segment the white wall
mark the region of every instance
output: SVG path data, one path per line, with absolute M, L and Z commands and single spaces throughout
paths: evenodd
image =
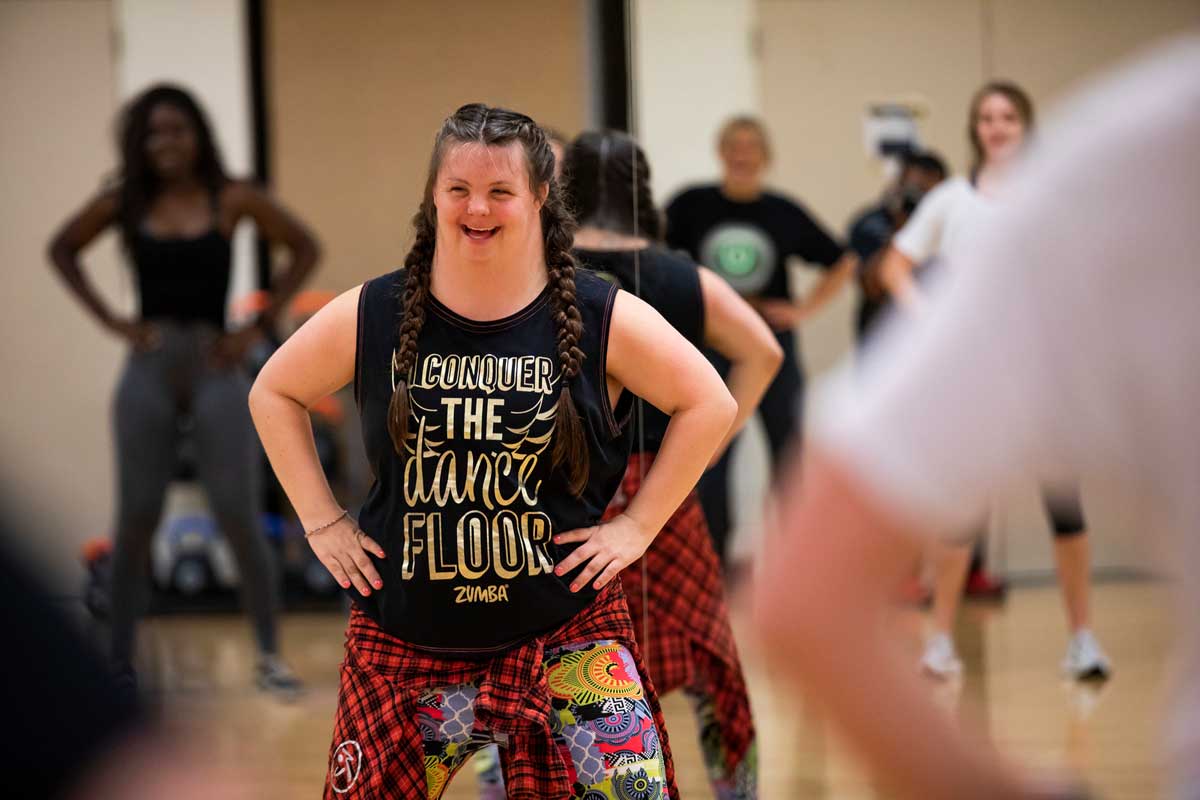
M 15 525 L 23 543 L 33 546 L 51 564 L 46 579 L 72 584 L 79 573 L 73 566 L 77 545 L 89 537 L 107 535 L 111 518 L 112 464 L 108 427 L 109 399 L 122 351 L 116 339 L 104 335 L 54 276 L 46 258 L 47 243 L 60 223 L 99 191 L 102 178 L 112 171 L 115 156 L 110 134 L 116 104 L 111 46 L 111 4 L 97 0 L 48 3 L 35 0 L 0 2 L 0 137 L 0 264 L 4 265 L 7 287 L 0 295 L 0 368 L 4 372 L 3 409 L 0 413 L 0 489 L 6 526 Z M 114 236 L 105 236 L 85 259 L 88 275 L 100 291 L 128 307 L 129 281 L 119 262 Z
M 660 205 L 688 183 L 715 177 L 720 173 L 715 151 L 715 134 L 723 121 L 734 114 L 759 112 L 759 78 L 754 52 L 756 0 L 633 0 L 631 13 L 633 94 L 635 117 L 633 125 L 653 167 L 654 197 Z
M 193 92 L 207 114 L 227 169 L 233 176 L 249 177 L 253 169 L 253 130 L 244 6 L 243 0 L 114 0 L 113 9 L 117 40 L 116 66 L 118 94 L 124 101 L 157 82 L 176 82 Z M 235 237 L 234 271 L 229 295 L 235 298 L 254 287 L 252 225 L 241 225 Z
M 715 138 L 722 123 L 735 114 L 759 114 L 761 110 L 756 0 L 633 0 L 631 18 L 631 42 L 634 118 L 631 122 L 651 165 L 655 201 L 660 207 L 688 184 L 718 179 L 720 171 Z M 757 540 L 759 501 L 768 483 L 766 443 L 761 429 L 754 422 L 739 442 L 732 467 L 733 489 L 734 551 L 749 552 Z

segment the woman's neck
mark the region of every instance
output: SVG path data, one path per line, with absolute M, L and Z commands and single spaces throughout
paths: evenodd
M 721 192 L 727 199 L 737 202 L 751 202 L 760 198 L 763 192 L 763 186 L 759 181 L 744 182 L 725 179 L 721 186 Z
M 159 188 L 159 194 L 181 195 L 194 193 L 205 189 L 196 176 L 192 174 L 160 179 Z
M 585 225 L 576 232 L 573 243 L 576 248 L 600 251 L 605 250 L 639 250 L 644 249 L 650 245 L 650 241 L 643 237 L 616 232 L 592 226 Z
M 520 259 L 507 263 L 498 261 L 482 262 L 453 261 L 448 258 L 440 258 L 435 251 L 430 281 L 430 291 L 442 303 L 458 314 L 472 320 L 485 321 L 503 318 L 523 309 L 538 297 L 548 282 L 548 273 L 542 256 Z
M 981 193 L 987 195 L 993 194 L 1006 178 L 1012 163 L 1012 158 L 993 158 L 985 161 L 978 169 L 975 176 L 975 187 Z

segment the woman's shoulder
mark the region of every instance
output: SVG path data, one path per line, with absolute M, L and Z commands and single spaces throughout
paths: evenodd
M 381 299 L 398 300 L 403 292 L 406 276 L 406 270 L 403 266 L 392 271 L 377 275 L 363 282 L 362 289 L 364 302 L 371 300 Z
M 240 214 L 247 213 L 255 206 L 262 203 L 271 202 L 271 195 L 267 188 L 253 179 L 238 177 L 230 177 L 225 180 L 217 190 L 217 199 L 223 211 Z
M 609 295 L 616 291 L 618 287 L 613 281 L 604 277 L 591 268 L 580 266 L 575 269 L 575 284 L 577 303 L 591 305 L 607 302 Z
M 662 244 L 654 243 L 644 251 L 657 264 L 662 264 L 669 268 L 695 270 L 699 265 L 687 252 L 671 248 Z
M 644 250 L 643 283 L 649 282 L 662 291 L 670 291 L 698 282 L 700 265 L 686 253 L 656 244 Z
M 675 209 L 697 203 L 704 203 L 719 195 L 719 185 L 714 183 L 691 184 L 678 192 L 667 202 L 667 209 Z

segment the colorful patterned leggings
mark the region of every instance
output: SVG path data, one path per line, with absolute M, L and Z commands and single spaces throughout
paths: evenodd
M 727 759 L 712 699 L 701 693 L 688 691 L 687 695 L 692 705 L 700 730 L 701 751 L 711 785 L 717 800 L 755 800 L 757 796 L 757 760 L 756 747 L 752 744 L 750 750 L 731 774 L 726 765 Z M 483 750 L 474 762 L 479 784 L 479 800 L 505 800 L 506 795 L 498 748 L 492 745 Z
M 556 743 L 574 767 L 575 797 L 581 800 L 667 800 L 664 763 L 659 745 L 659 736 L 631 654 L 616 642 L 601 641 L 546 650 L 545 672 L 555 710 L 551 723 Z M 473 705 L 478 690 L 469 683 L 429 692 L 419 700 L 418 719 L 425 742 L 428 799 L 439 799 L 450 780 L 472 754 L 499 743 L 487 731 L 475 731 Z M 499 785 L 499 797 L 503 797 L 503 784 L 493 756 L 492 762 L 496 780 L 483 787 L 486 792 Z

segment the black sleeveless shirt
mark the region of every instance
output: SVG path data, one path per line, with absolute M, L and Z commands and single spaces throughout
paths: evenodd
M 162 319 L 183 322 L 208 322 L 224 330 L 226 313 L 226 301 L 231 275 L 232 251 L 230 241 L 215 228 L 197 237 L 158 237 L 139 229 L 132 244 L 131 255 L 137 278 L 142 320 Z
M 704 306 L 698 267 L 687 255 L 658 246 L 653 246 L 637 251 L 636 271 L 633 250 L 591 250 L 576 248 L 574 252 L 580 264 L 613 281 L 623 289 L 637 295 L 655 309 L 680 333 L 699 350 L 704 348 Z M 641 403 L 641 412 L 634 414 L 632 445 L 633 451 L 655 453 L 660 449 L 670 417 L 648 403 Z
M 366 599 L 351 591 L 352 599 L 389 633 L 415 646 L 459 655 L 495 653 L 558 626 L 585 608 L 597 594 L 589 585 L 576 594 L 568 591 L 573 572 L 558 578 L 552 568 L 577 545 L 555 545 L 551 536 L 597 523 L 617 489 L 629 455 L 628 415 L 633 396 L 624 391 L 615 410 L 609 404 L 605 365 L 609 326 L 617 287 L 585 271 L 577 271 L 576 292 L 583 323 L 581 371 L 570 387 L 582 424 L 590 460 L 589 482 L 579 498 L 571 494 L 565 466 L 552 469 L 556 405 L 562 388 L 550 288 L 522 310 L 502 319 L 480 323 L 460 316 L 430 296 L 410 382 L 409 458 L 397 457 L 385 423 L 394 385 L 393 359 L 402 307 L 403 269 L 365 283 L 360 296 L 355 385 L 365 446 L 375 479 L 359 516 L 359 526 L 383 546 L 387 559 L 373 559 L 385 585 Z

